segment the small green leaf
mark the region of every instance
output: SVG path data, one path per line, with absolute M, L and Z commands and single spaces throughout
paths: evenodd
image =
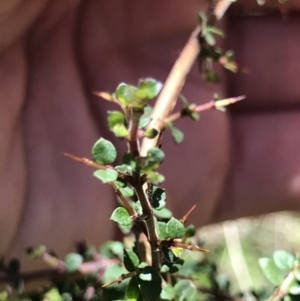
M 139 258 L 138 257 L 133 251 L 128 249 L 124 249 L 124 265 L 126 269 L 130 272 L 131 272 L 135 271 L 138 266 L 140 262 Z
M 224 31 L 221 30 L 221 29 L 211 26 L 207 26 L 207 32 L 218 35 L 222 37 L 224 37 Z
M 196 301 L 197 293 L 197 289 L 195 285 L 189 280 L 180 280 L 175 284 L 174 288 L 175 292 L 175 297 L 177 301 Z
M 195 112 L 193 112 L 189 115 L 192 120 L 197 121 L 201 118 L 200 117 L 199 113 Z
M 120 190 L 123 195 L 123 196 L 128 197 L 130 197 L 134 195 L 134 190 L 132 188 L 128 187 L 123 187 L 125 188 L 121 188 Z
M 160 295 L 160 298 L 164 300 L 173 300 L 175 297 L 175 289 L 169 284 L 168 284 L 164 286 Z
M 208 45 L 213 46 L 214 46 L 216 42 L 214 37 L 211 33 L 207 32 L 204 37 L 204 38 Z
M 262 258 L 260 259 L 259 260 L 259 264 L 261 267 L 263 272 L 266 277 L 273 285 L 278 286 L 282 282 L 284 278 L 286 273 L 285 273 L 277 267 L 273 259 L 267 258 Z
M 159 239 L 163 240 L 168 238 L 167 229 L 166 231 L 167 225 L 167 224 L 163 222 L 157 222 L 157 227 Z
M 156 188 L 153 193 L 152 200 L 152 204 L 153 208 L 157 209 L 158 210 L 162 209 L 166 204 L 166 194 L 165 190 L 160 188 Z
M 138 201 L 134 203 L 133 208 L 134 208 L 138 215 L 142 215 L 142 211 L 143 213 L 140 201 Z
M 293 255 L 283 250 L 278 250 L 274 252 L 273 257 L 275 263 L 277 267 L 284 271 L 288 271 L 292 269 L 293 267 L 294 261 L 295 259 Z
M 146 131 L 145 130 L 144 136 L 150 139 L 151 139 L 155 138 L 158 134 L 159 133 L 156 129 L 152 128 L 154 129 L 150 129 Z
M 154 213 L 156 217 L 157 216 L 159 218 L 168 219 L 172 217 L 172 213 L 169 209 L 165 208 L 160 209 L 162 210 L 158 210 L 154 209 Z
M 185 236 L 187 237 L 191 237 L 195 236 L 196 232 L 196 229 L 194 225 L 188 225 L 190 226 L 186 227 L 186 231 Z
M 169 238 L 173 238 L 173 239 L 177 238 L 181 238 L 185 236 L 185 228 L 183 224 L 178 220 L 173 217 L 172 217 L 168 223 L 167 222 L 167 226 L 166 230 L 169 237 Z
M 128 226 L 132 224 L 132 220 L 129 214 L 126 209 L 122 207 L 119 207 L 115 209 L 110 218 L 112 220 L 123 226 Z
M 105 271 L 103 279 L 103 283 L 107 283 L 112 281 L 119 277 L 123 274 L 125 273 L 125 269 L 121 267 L 121 266 L 117 264 L 113 264 L 113 265 L 108 266 Z M 124 286 L 124 282 L 120 282 L 122 283 L 111 285 L 110 284 L 110 288 L 114 286 L 120 288 L 120 287 L 123 283 Z
M 114 258 L 117 256 L 122 260 L 124 255 L 123 254 L 124 252 L 123 245 L 121 242 L 117 241 L 108 241 L 100 247 L 100 254 L 108 258 Z
M 111 129 L 116 136 L 116 137 L 120 138 L 124 138 L 128 136 L 129 135 L 129 131 L 127 129 L 124 124 L 118 124 L 116 125 Z
M 207 23 L 208 20 L 206 15 L 205 12 L 201 11 L 198 14 L 199 19 L 201 23 L 202 32 L 203 31 L 205 32 L 206 31 Z
M 138 97 L 142 99 L 152 99 L 156 97 L 160 91 L 163 85 L 162 84 L 162 83 L 151 78 L 148 78 L 141 80 L 139 83 L 136 94 L 137 96 Z
M 108 114 L 108 125 L 111 130 L 117 125 L 124 125 L 125 123 L 125 117 L 122 112 L 118 111 L 109 111 Z
M 44 295 L 44 298 L 42 299 L 49 301 L 63 301 L 63 299 L 59 292 L 57 288 L 51 288 L 51 289 L 47 291 Z
M 158 185 L 162 183 L 165 179 L 165 177 L 157 172 L 152 171 L 152 172 L 147 173 L 147 180 L 151 183 L 155 185 Z
M 167 124 L 166 122 L 166 127 L 170 130 L 172 137 L 175 143 L 178 144 L 182 142 L 184 138 L 184 133 L 173 125 L 173 123 L 169 122 Z
M 183 253 L 183 249 L 181 248 L 176 248 L 172 247 L 172 251 L 176 257 L 181 257 L 181 256 Z
M 135 100 L 137 88 L 133 86 L 125 84 L 126 83 L 121 83 L 117 88 L 117 89 L 115 93 L 117 98 L 120 102 L 121 104 L 125 105 L 129 105 Z
M 154 148 L 150 148 L 147 153 L 147 158 L 148 158 L 152 161 L 159 163 L 160 163 L 164 160 L 165 156 L 164 153 L 161 149 L 157 147 L 152 147 Z
M 300 285 L 295 279 L 290 286 L 289 285 L 288 291 L 290 294 L 295 295 L 300 295 Z
M 298 259 L 295 265 L 294 272 L 294 273 L 297 280 L 300 281 L 300 265 L 298 261 Z
M 108 169 L 106 170 L 98 170 L 93 173 L 94 176 L 99 179 L 104 183 L 108 183 L 117 180 L 118 176 L 118 172 L 113 169 Z
M 92 156 L 94 161 L 101 164 L 107 165 L 112 163 L 116 160 L 117 154 L 117 152 L 115 146 L 109 141 L 103 138 L 100 138 L 94 145 L 92 149 Z
M 207 71 L 205 75 L 206 75 L 206 80 L 213 83 L 218 83 L 220 82 L 220 78 L 219 77 L 214 71 L 210 70 L 208 71 Z
M 142 294 L 145 301 L 154 301 L 158 299 L 161 293 L 162 289 L 162 280 L 160 276 L 156 270 L 152 267 L 150 266 L 146 266 L 139 275 L 138 281 L 140 288 Z
M 127 301 L 137 301 L 141 300 L 142 297 L 141 294 L 136 277 L 132 277 L 130 280 L 126 289 L 126 297 Z
M 129 172 L 130 170 L 130 174 L 131 172 L 136 170 L 137 164 L 134 157 L 131 153 L 125 153 L 122 158 L 122 162 L 125 167 L 126 165 Z
M 143 129 L 144 128 L 150 123 L 151 119 L 152 118 L 145 116 L 147 117 L 142 116 L 139 121 L 139 129 Z
M 71 253 L 67 254 L 64 260 L 68 272 L 75 272 L 82 263 L 83 262 L 83 258 L 80 254 L 74 253 Z

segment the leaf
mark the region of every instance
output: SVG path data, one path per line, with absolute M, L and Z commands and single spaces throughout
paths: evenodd
M 139 123 L 138 128 L 141 129 L 145 128 L 150 122 L 151 120 L 151 118 L 146 116 L 147 117 L 142 116 L 139 121 Z
M 125 269 L 121 267 L 121 266 L 117 264 L 113 264 L 113 265 L 108 266 L 105 271 L 103 279 L 103 283 L 108 283 L 116 279 L 122 275 L 125 271 Z M 121 288 L 119 287 L 123 284 L 124 286 L 124 282 L 122 282 L 118 284 L 113 284 L 108 287 L 116 287 Z
M 126 209 L 122 207 L 117 207 L 113 212 L 110 218 L 112 220 L 116 222 L 120 225 L 124 226 L 128 226 L 132 224 L 132 220 L 129 214 Z
M 186 231 L 185 236 L 187 237 L 191 237 L 195 236 L 196 232 L 196 229 L 194 225 L 188 225 L 190 226 L 186 227 Z
M 140 201 L 138 201 L 134 203 L 133 207 L 137 213 L 138 215 L 142 215 L 143 212 Z
M 295 265 L 294 272 L 294 273 L 297 280 L 300 281 L 300 265 L 298 261 L 298 259 Z
M 167 124 L 166 122 L 166 127 L 170 130 L 172 137 L 175 143 L 178 144 L 182 142 L 184 138 L 184 133 L 176 127 L 172 124 L 174 123 L 169 122 Z
M 116 160 L 117 154 L 117 152 L 115 146 L 109 141 L 103 138 L 100 138 L 94 145 L 92 149 L 92 156 L 94 161 L 101 164 L 107 165 L 112 163 Z
M 152 128 L 154 129 L 150 129 L 144 132 L 144 136 L 147 138 L 151 139 L 155 138 L 158 134 L 159 133 L 156 129 Z
M 157 227 L 159 239 L 164 240 L 162 239 L 166 239 L 168 238 L 167 229 L 166 231 L 167 225 L 167 224 L 163 222 L 157 222 Z
M 148 158 L 152 161 L 159 163 L 160 163 L 164 160 L 165 156 L 164 153 L 161 149 L 157 147 L 152 147 L 154 148 L 150 148 L 147 153 L 147 158 Z
M 158 185 L 162 183 L 165 179 L 165 177 L 157 172 L 152 171 L 147 174 L 147 180 L 151 183 L 155 185 Z
M 128 249 L 124 249 L 124 265 L 126 269 L 130 272 L 131 272 L 135 271 L 138 266 L 140 262 L 139 258 L 138 257 L 133 251 Z
M 155 216 L 160 217 L 158 218 L 168 219 L 172 217 L 172 213 L 169 209 L 165 208 L 160 209 L 162 210 L 158 210 L 154 209 L 154 212 Z
M 124 124 L 118 124 L 116 125 L 111 129 L 118 138 L 124 138 L 128 136 L 129 135 L 129 131 L 128 130 L 125 126 Z
M 123 187 L 125 188 L 121 188 L 120 190 L 123 195 L 123 196 L 128 197 L 130 197 L 134 195 L 134 190 L 132 188 L 128 187 Z
M 173 300 L 175 297 L 175 289 L 169 284 L 168 284 L 164 286 L 160 295 L 160 298 L 164 300 Z
M 141 300 L 141 293 L 138 284 L 137 279 L 136 277 L 132 277 L 130 280 L 126 289 L 126 300 L 131 301 L 136 301 Z
M 293 268 L 294 262 L 295 259 L 293 255 L 283 250 L 278 250 L 274 252 L 273 257 L 275 263 L 278 268 L 282 270 L 287 272 Z
M 118 176 L 118 172 L 113 169 L 108 169 L 106 170 L 98 170 L 93 173 L 94 176 L 99 179 L 104 183 L 108 183 L 117 180 Z
M 219 77 L 214 71 L 210 70 L 206 72 L 206 80 L 213 83 L 218 83 L 220 82 L 220 78 Z
M 147 79 L 140 80 L 137 90 L 136 94 L 137 96 L 138 97 L 142 99 L 152 99 L 156 97 L 160 91 L 162 87 L 163 86 L 161 82 L 154 80 L 156 79 L 149 78 L 145 78 Z
M 162 289 L 162 280 L 160 276 L 156 270 L 152 267 L 150 266 L 146 266 L 139 275 L 138 281 L 140 288 L 142 294 L 145 301 L 154 301 L 158 299 L 161 293 Z
M 123 244 L 121 242 L 117 241 L 108 241 L 100 247 L 100 254 L 108 258 L 115 258 L 117 255 L 122 261 L 124 254 Z
M 156 188 L 153 193 L 152 200 L 152 204 L 153 208 L 157 209 L 158 210 L 162 209 L 166 204 L 166 194 L 165 190 L 160 188 Z
M 174 285 L 175 295 L 176 301 L 195 301 L 197 296 L 197 289 L 195 285 L 189 280 L 180 280 Z
M 83 258 L 80 254 L 74 253 L 71 253 L 67 254 L 64 260 L 68 272 L 75 272 L 82 263 L 83 262 Z
M 125 123 L 125 117 L 123 113 L 119 111 L 108 111 L 108 125 L 111 130 L 117 125 L 124 125 Z
M 44 296 L 43 300 L 52 301 L 63 301 L 63 299 L 59 292 L 57 288 L 52 288 L 46 292 Z
M 125 153 L 122 158 L 122 162 L 125 167 L 126 165 L 129 172 L 130 170 L 130 174 L 131 172 L 136 170 L 137 164 L 134 157 L 131 153 Z
M 293 295 L 300 295 L 300 285 L 295 279 L 290 286 L 288 288 L 288 292 Z
M 135 100 L 137 88 L 133 86 L 125 84 L 126 83 L 121 83 L 117 88 L 115 93 L 117 98 L 120 102 L 121 104 L 125 105 L 129 105 Z
M 173 217 L 172 217 L 168 223 L 167 222 L 167 226 L 166 230 L 169 238 L 173 238 L 173 239 L 177 238 L 181 238 L 185 236 L 185 228 L 183 224 L 178 220 Z
M 218 35 L 222 37 L 224 37 L 224 31 L 221 30 L 221 29 L 211 26 L 207 26 L 207 32 L 209 32 L 209 33 Z
M 211 33 L 207 32 L 204 37 L 204 38 L 208 45 L 213 46 L 214 46 L 216 42 L 214 37 Z
M 265 276 L 273 285 L 278 286 L 283 280 L 285 276 L 285 273 L 276 266 L 274 261 L 272 260 L 274 259 L 266 258 L 262 258 L 260 259 L 259 260 L 259 265 L 260 265 Z

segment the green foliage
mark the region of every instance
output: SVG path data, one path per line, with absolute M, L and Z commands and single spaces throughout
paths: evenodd
M 126 249 L 124 251 L 124 264 L 126 269 L 130 272 L 132 272 L 136 270 L 140 262 L 140 261 L 137 254 L 135 254 L 132 250 Z
M 184 138 L 184 133 L 176 127 L 174 126 L 172 122 L 167 122 L 166 124 L 166 128 L 170 130 L 172 137 L 175 143 L 178 144 L 182 142 Z
M 69 253 L 65 258 L 64 262 L 65 262 L 67 270 L 70 272 L 75 272 L 79 267 L 82 264 L 83 260 L 82 256 L 76 253 Z
M 113 212 L 110 218 L 110 219 L 114 221 L 120 225 L 124 226 L 128 226 L 132 224 L 132 220 L 128 212 L 125 208 L 121 207 L 117 207 Z
M 35 259 L 42 259 L 56 271 L 51 274 L 51 285 L 28 295 L 24 293 L 24 282 L 20 272 L 21 266 L 17 259 L 10 260 L 7 265 L 1 261 L 2 268 L 12 279 L 9 289 L 0 293 L 0 300 L 20 300 L 75 301 L 79 300 L 106 301 L 114 300 L 145 301 L 165 300 L 184 301 L 200 301 L 234 300 L 237 296 L 231 296 L 229 280 L 223 275 L 219 275 L 217 266 L 201 253 L 195 227 L 191 225 L 185 226 L 186 218 L 180 220 L 175 218 L 170 210 L 166 208 L 167 196 L 165 190 L 158 186 L 166 179 L 158 170 L 166 157 L 161 147 L 161 138 L 165 129 L 169 130 L 175 143 L 182 143 L 185 134 L 174 125 L 178 118 L 187 116 L 194 120 L 199 120 L 200 107 L 189 103 L 186 98 L 180 96 L 183 106 L 180 111 L 161 120 L 161 126 L 152 124 L 152 108 L 149 103 L 159 95 L 163 85 L 151 77 L 140 80 L 136 86 L 124 83 L 120 83 L 113 94 L 102 93 L 103 97 L 119 106 L 120 111 L 109 111 L 107 119 L 108 129 L 118 138 L 127 143 L 128 149 L 123 155 L 121 165 L 111 166 L 117 159 L 117 150 L 113 143 L 101 137 L 94 145 L 91 150 L 93 162 L 87 159 L 75 160 L 97 168 L 93 175 L 104 183 L 112 186 L 120 204 L 112 213 L 110 219 L 118 224 L 123 233 L 123 241 L 109 241 L 101 246 L 98 252 L 96 247 L 88 247 L 80 243 L 77 252 L 69 253 L 62 261 L 43 246 L 28 249 L 28 254 Z M 199 65 L 204 78 L 216 84 L 220 79 L 214 68 L 213 62 L 219 62 L 224 68 L 237 73 L 237 65 L 234 59 L 234 54 L 231 50 L 223 51 L 217 47 L 217 36 L 225 38 L 225 33 L 214 25 L 214 19 L 200 11 L 199 20 L 202 28 L 199 37 L 200 48 Z M 275 251 L 273 258 L 261 258 L 259 263 L 267 279 L 276 286 L 280 286 L 288 279 L 286 287 L 289 297 L 300 294 L 300 258 L 283 251 Z M 158 139 L 154 147 L 150 148 L 145 155 L 140 152 L 140 140 L 144 137 L 151 139 Z M 229 99 L 212 102 L 215 109 L 224 109 Z M 193 255 L 186 256 L 186 252 L 193 252 Z
M 106 165 L 111 164 L 115 161 L 117 156 L 117 152 L 115 146 L 109 141 L 103 138 L 100 138 L 94 145 L 92 149 L 92 156 L 94 161 L 101 164 Z
M 169 221 L 166 226 L 166 232 L 169 238 L 181 238 L 185 236 L 185 228 L 183 224 L 178 220 L 173 217 L 169 220 Z
M 113 169 L 109 169 L 105 170 L 98 170 L 93 173 L 95 177 L 96 177 L 102 181 L 103 183 L 107 183 L 112 182 L 116 180 L 117 180 L 118 176 L 118 172 Z

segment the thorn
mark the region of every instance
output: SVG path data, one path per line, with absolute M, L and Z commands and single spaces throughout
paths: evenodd
M 185 223 L 188 218 L 193 211 L 195 210 L 196 206 L 197 205 L 193 205 L 190 210 L 186 213 L 180 221 L 183 223 Z

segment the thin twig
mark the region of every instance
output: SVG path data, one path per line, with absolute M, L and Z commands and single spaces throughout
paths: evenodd
M 159 131 L 160 133 L 163 128 L 165 119 L 169 116 L 173 109 L 183 86 L 185 82 L 186 78 L 200 51 L 200 47 L 198 39 L 198 36 L 201 30 L 199 24 L 192 33 L 188 41 L 174 65 L 167 79 L 155 105 L 151 116 L 152 120 L 148 126 L 148 128 L 153 128 Z M 224 0 L 219 0 L 214 10 L 213 15 L 216 19 L 220 20 L 230 5 L 232 1 Z M 157 138 L 152 139 L 144 138 L 141 149 L 141 155 L 146 156 L 149 149 L 157 145 Z
M 246 98 L 243 94 L 242 96 L 228 98 L 221 100 L 216 101 L 212 100 L 204 104 L 196 106 L 195 105 L 193 109 L 191 109 L 191 113 L 200 113 L 209 110 L 227 106 L 228 105 L 233 104 Z M 186 114 L 186 110 L 182 110 L 182 111 L 174 113 L 165 119 L 165 123 L 169 122 L 173 122 L 181 118 L 182 117 L 188 116 L 188 114 Z
M 76 161 L 86 165 L 89 166 L 99 169 L 104 170 L 113 169 L 113 166 L 109 165 L 104 165 L 93 161 L 89 159 L 80 157 L 69 153 L 64 153 L 64 155 Z M 118 177 L 123 179 L 127 179 L 131 176 L 126 175 L 126 174 L 119 171 L 118 172 Z
M 180 221 L 183 223 L 185 223 L 192 212 L 195 210 L 196 206 L 197 205 L 193 205 L 189 210 L 183 217 Z
M 104 165 L 97 163 L 86 158 L 82 158 L 68 153 L 63 154 L 74 160 L 89 166 L 94 167 L 98 169 L 105 170 L 114 168 L 112 166 Z M 123 195 L 114 182 L 113 182 L 108 183 L 112 186 L 114 190 L 116 195 L 120 198 L 122 202 L 124 207 L 133 218 L 138 216 L 136 211 L 132 208 L 129 202 L 125 196 Z M 118 172 L 118 176 L 123 179 L 129 178 L 128 177 L 128 176 L 122 172 Z
M 295 275 L 294 270 L 291 270 L 290 272 L 280 285 L 269 298 L 267 301 L 279 301 L 283 299 L 288 293 L 289 289 L 290 286 L 295 279 Z

